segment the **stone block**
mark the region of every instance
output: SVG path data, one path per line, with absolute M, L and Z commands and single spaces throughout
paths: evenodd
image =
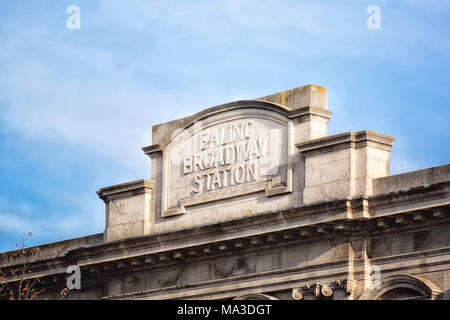
M 105 241 L 110 241 L 143 235 L 150 233 L 150 228 L 154 214 L 154 195 L 155 185 L 152 180 L 141 179 L 139 180 L 112 186 L 100 189 L 97 193 L 101 199 L 105 202 L 106 212 L 106 223 L 104 235 Z
M 282 105 L 294 109 L 299 109 L 305 107 L 315 107 L 324 109 L 328 109 L 328 90 L 324 87 L 311 84 L 283 91 L 256 99 L 270 102 Z
M 359 132 L 352 132 L 330 136 L 297 144 L 299 150 L 305 158 L 305 187 L 303 193 L 303 202 L 308 203 L 340 197 L 348 197 L 373 194 L 372 181 L 377 178 L 389 175 L 389 152 L 395 138 L 370 131 L 361 131 Z

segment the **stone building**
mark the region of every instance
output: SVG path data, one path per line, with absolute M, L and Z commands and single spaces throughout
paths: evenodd
M 15 251 L 0 254 L 0 268 L 6 271 L 20 267 L 27 259 L 33 272 L 26 276 L 38 278 L 45 290 L 40 297 L 54 297 L 66 284 L 67 266 L 76 265 L 81 269 L 81 290 L 72 289 L 67 297 L 71 299 L 344 299 L 450 299 L 450 164 L 389 176 L 390 151 L 395 139 L 391 136 L 367 130 L 328 135 L 327 126 L 332 113 L 328 108 L 327 89 L 316 85 L 307 85 L 252 100 L 241 100 L 209 108 L 188 117 L 152 126 L 152 145 L 142 148 L 151 160 L 151 178 L 128 182 L 99 189 L 97 193 L 106 205 L 106 223 L 104 233 L 42 245 L 33 255 L 22 257 Z

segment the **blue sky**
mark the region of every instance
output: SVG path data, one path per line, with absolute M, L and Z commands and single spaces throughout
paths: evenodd
M 24 233 L 32 231 L 34 235 L 27 244 L 33 245 L 101 232 L 104 227 L 104 205 L 94 192 L 102 187 L 150 176 L 150 162 L 140 148 L 151 143 L 151 125 L 191 114 L 208 107 L 239 99 L 249 99 L 310 83 L 329 88 L 329 107 L 334 113 L 329 124 L 329 134 L 368 129 L 395 136 L 396 140 L 391 155 L 391 174 L 450 163 L 450 91 L 450 0 L 425 1 L 407 0 L 335 1 L 197 0 L 193 1 L 113 0 L 59 1 L 5 0 L 0 2 L 0 252 L 13 249 Z M 66 8 L 73 3 L 81 8 L 81 30 L 68 30 Z M 366 26 L 368 5 L 378 5 L 381 10 L 381 30 L 369 30 Z

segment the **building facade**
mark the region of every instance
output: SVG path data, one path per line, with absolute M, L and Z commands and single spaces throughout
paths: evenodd
M 39 298 L 54 298 L 66 286 L 67 268 L 75 264 L 81 272 L 81 289 L 71 289 L 67 299 L 290 299 L 299 300 L 324 299 L 450 299 L 450 164 L 389 176 L 390 153 L 394 137 L 369 130 L 328 135 L 327 126 L 332 113 L 328 108 L 327 88 L 315 85 L 307 85 L 252 100 L 241 100 L 206 109 L 188 117 L 152 126 L 152 144 L 142 149 L 151 160 L 151 178 L 128 182 L 103 188 L 97 192 L 107 208 L 104 233 L 39 246 L 39 250 L 24 256 L 15 251 L 0 254 L 0 268 L 6 272 L 26 263 L 32 271 L 27 277 L 37 279 L 44 290 Z M 11 286 L 20 279 L 18 275 L 9 279 Z

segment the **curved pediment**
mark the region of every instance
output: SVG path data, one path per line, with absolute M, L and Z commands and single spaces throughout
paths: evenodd
M 155 195 L 156 209 L 155 227 L 168 228 L 175 228 L 207 222 L 228 219 L 233 215 L 241 216 L 266 211 L 269 207 L 282 206 L 294 206 L 302 203 L 301 195 L 293 193 L 294 187 L 301 188 L 302 180 L 298 180 L 296 187 L 292 182 L 295 169 L 300 177 L 303 173 L 303 164 L 296 147 L 297 143 L 326 135 L 327 124 L 332 112 L 327 109 L 326 89 L 312 84 L 252 100 L 240 100 L 212 107 L 183 118 L 152 126 L 152 145 L 143 148 L 144 152 L 152 158 L 152 178 L 155 182 Z M 164 219 L 177 215 L 177 219 Z M 212 207 L 215 213 L 210 215 Z
M 287 117 L 289 117 L 292 110 L 293 109 L 276 103 L 256 100 L 239 100 L 236 101 L 216 106 L 205 109 L 190 116 L 156 125 L 152 127 L 152 146 L 144 147 L 143 149 L 146 154 L 150 154 L 153 150 L 165 148 L 180 130 L 186 130 L 197 122 L 204 120 L 219 113 L 223 113 L 236 110 L 252 108 L 270 111 L 278 113 Z
M 197 207 L 209 202 L 233 199 L 263 191 L 267 196 L 290 192 L 291 176 L 289 165 L 293 145 L 292 140 L 292 126 L 286 109 L 269 103 L 257 101 L 239 101 L 198 115 L 183 127 L 174 129 L 168 143 L 162 148 L 163 184 L 163 216 L 185 213 L 187 207 Z

